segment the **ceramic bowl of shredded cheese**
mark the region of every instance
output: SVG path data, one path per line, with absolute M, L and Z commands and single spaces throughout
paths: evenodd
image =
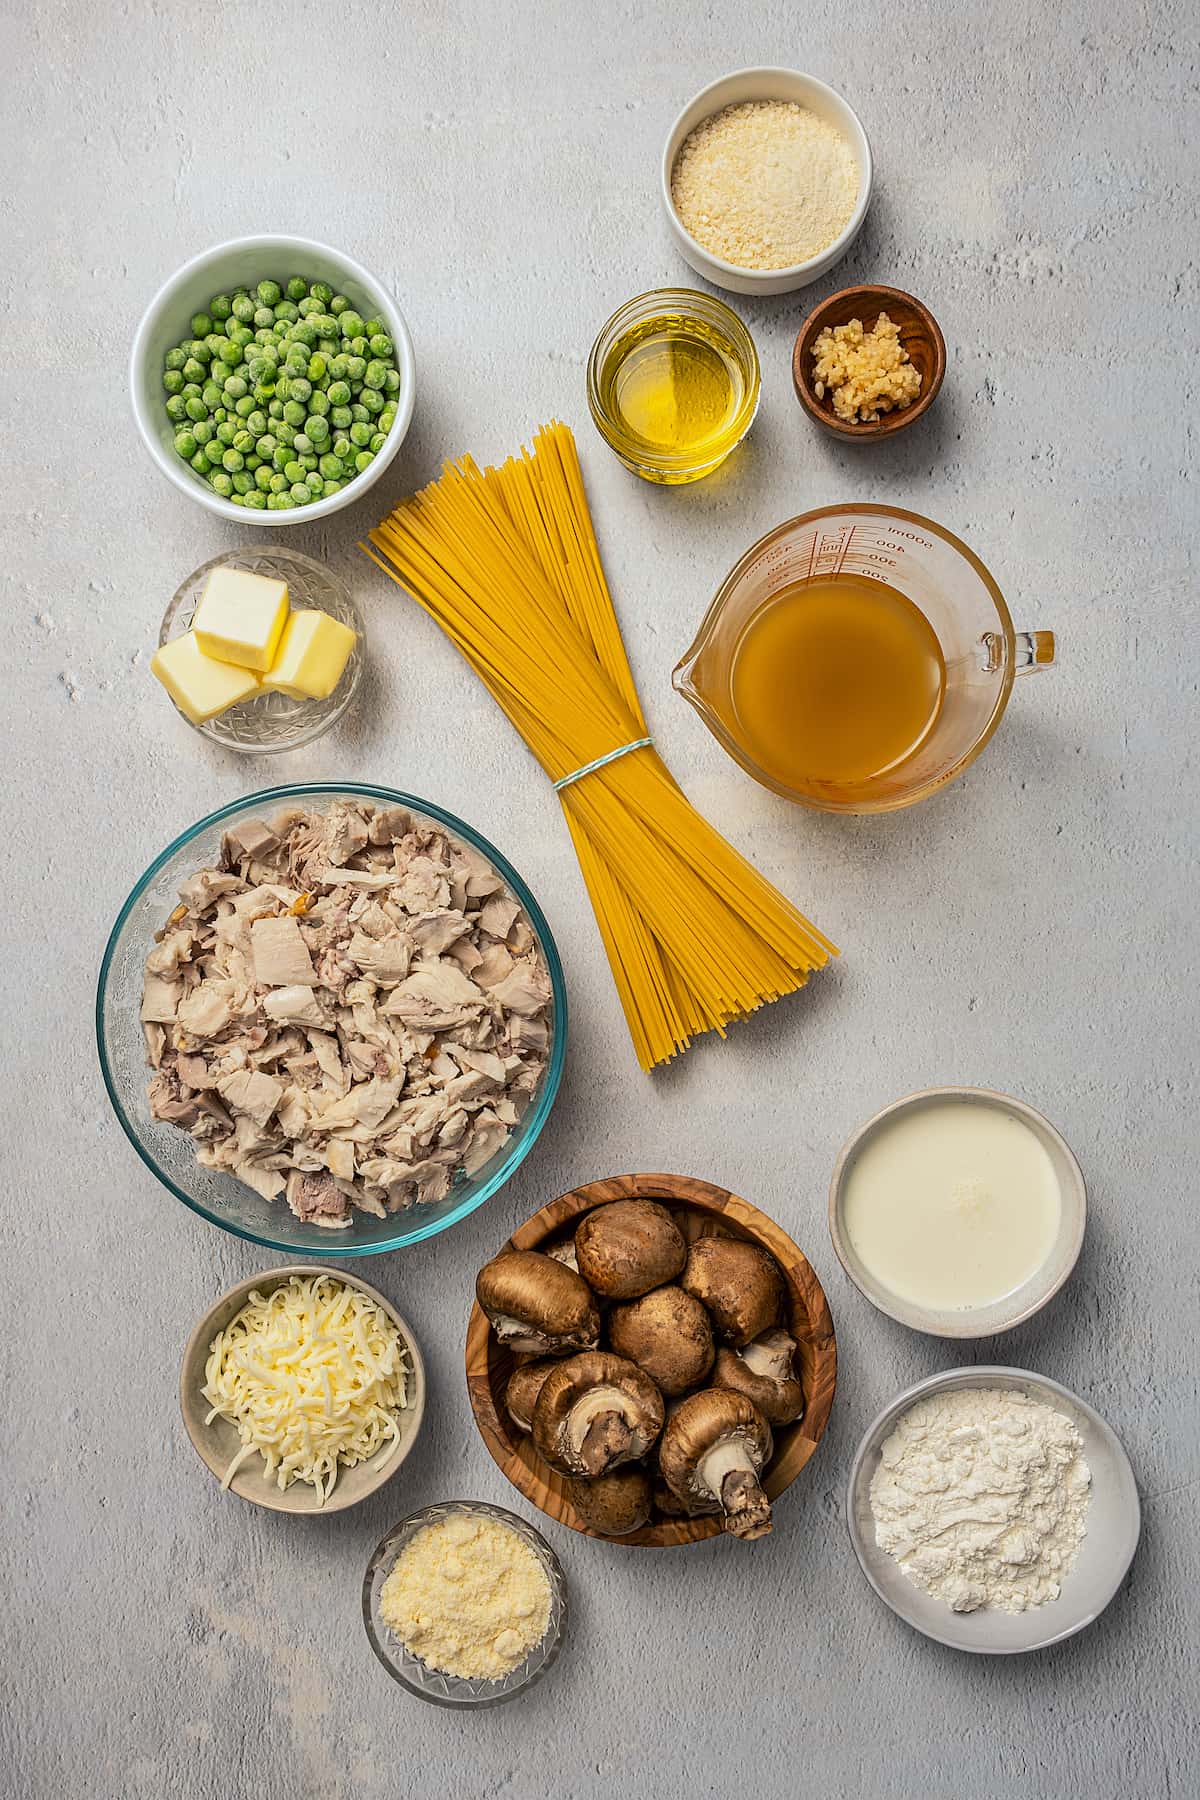
M 425 1399 L 424 1364 L 410 1328 L 380 1292 L 358 1278 L 316 1266 L 300 1265 L 266 1271 L 240 1282 L 217 1301 L 192 1332 L 181 1363 L 180 1396 L 184 1424 L 194 1448 L 224 1490 L 276 1512 L 312 1514 L 337 1512 L 359 1503 L 393 1476 L 410 1452 L 421 1427 Z
M 481 1708 L 509 1701 L 542 1677 L 558 1656 L 566 1624 L 567 1598 L 563 1569 L 544 1537 L 522 1519 L 505 1509 L 480 1502 L 454 1501 L 431 1506 L 400 1521 L 375 1548 L 364 1578 L 362 1601 L 364 1624 L 374 1653 L 392 1678 L 409 1691 L 435 1704 L 459 1708 Z
M 871 148 L 860 119 L 841 95 L 814 76 L 773 67 L 742 69 L 713 82 L 683 108 L 668 133 L 661 164 L 661 199 L 672 236 L 687 264 L 715 285 L 743 294 L 780 294 L 815 281 L 845 254 L 860 231 L 872 196 Z

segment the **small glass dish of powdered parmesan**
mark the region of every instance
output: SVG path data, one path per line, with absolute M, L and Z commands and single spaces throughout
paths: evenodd
M 1114 1431 L 1084 1400 L 1050 1378 L 1017 1368 L 991 1365 L 945 1371 L 899 1394 L 874 1420 L 859 1445 L 849 1475 L 845 1509 L 852 1547 L 872 1588 L 902 1620 L 938 1642 L 976 1654 L 1017 1654 L 1057 1643 L 1093 1622 L 1118 1591 L 1132 1562 L 1140 1532 L 1140 1503 L 1129 1458 Z
M 545 1538 L 515 1514 L 484 1502 L 458 1501 L 434 1505 L 407 1517 L 389 1531 L 373 1553 L 364 1578 L 362 1600 L 364 1624 L 374 1652 L 392 1678 L 413 1693 L 438 1705 L 462 1708 L 491 1706 L 510 1700 L 541 1678 L 559 1654 L 567 1616 L 566 1584 L 561 1565 Z
M 816 78 L 786 68 L 744 69 L 711 84 L 682 110 L 668 134 L 661 169 L 661 198 L 676 245 L 690 266 L 714 284 L 739 293 L 777 294 L 803 287 L 825 273 L 851 246 L 861 228 L 872 193 L 871 149 L 860 120 L 842 96 Z

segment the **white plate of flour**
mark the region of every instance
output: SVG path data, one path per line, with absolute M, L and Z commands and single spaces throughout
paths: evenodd
M 1091 1407 L 1058 1383 L 1028 1371 L 1000 1366 L 980 1366 L 941 1373 L 903 1392 L 877 1417 L 861 1441 L 850 1472 L 846 1506 L 851 1541 L 867 1579 L 892 1610 L 923 1634 L 954 1648 L 978 1654 L 1015 1654 L 1046 1647 L 1078 1632 L 1100 1615 L 1118 1590 L 1130 1566 L 1140 1535 L 1140 1505 L 1130 1459 L 1112 1429 Z

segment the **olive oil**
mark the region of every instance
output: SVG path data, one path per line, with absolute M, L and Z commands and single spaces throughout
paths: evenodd
M 637 319 L 610 341 L 598 371 L 598 404 L 623 460 L 651 479 L 669 482 L 693 479 L 721 462 L 748 426 L 747 402 L 753 403 L 758 371 L 746 367 L 744 351 L 718 321 L 672 311 L 666 311 Z
M 936 726 L 945 690 L 945 665 L 937 635 L 919 608 L 887 584 L 849 573 L 794 583 L 778 591 L 749 622 L 738 642 L 729 680 L 735 728 L 749 755 L 774 779 L 794 790 L 851 797 L 855 789 L 897 769 L 917 752 Z

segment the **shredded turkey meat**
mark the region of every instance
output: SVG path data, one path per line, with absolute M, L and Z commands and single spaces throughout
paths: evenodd
M 432 822 L 397 809 L 337 801 L 325 815 L 294 809 L 273 822 L 244 821 L 223 838 L 220 866 L 191 875 L 146 961 L 141 1017 L 146 1035 L 152 1115 L 191 1133 L 200 1163 L 230 1172 L 269 1201 L 283 1195 L 296 1216 L 334 1230 L 351 1226 L 353 1208 L 377 1215 L 443 1199 L 458 1176 L 477 1172 L 506 1143 L 544 1072 L 549 1044 L 550 981 L 530 924 L 488 861 Z

